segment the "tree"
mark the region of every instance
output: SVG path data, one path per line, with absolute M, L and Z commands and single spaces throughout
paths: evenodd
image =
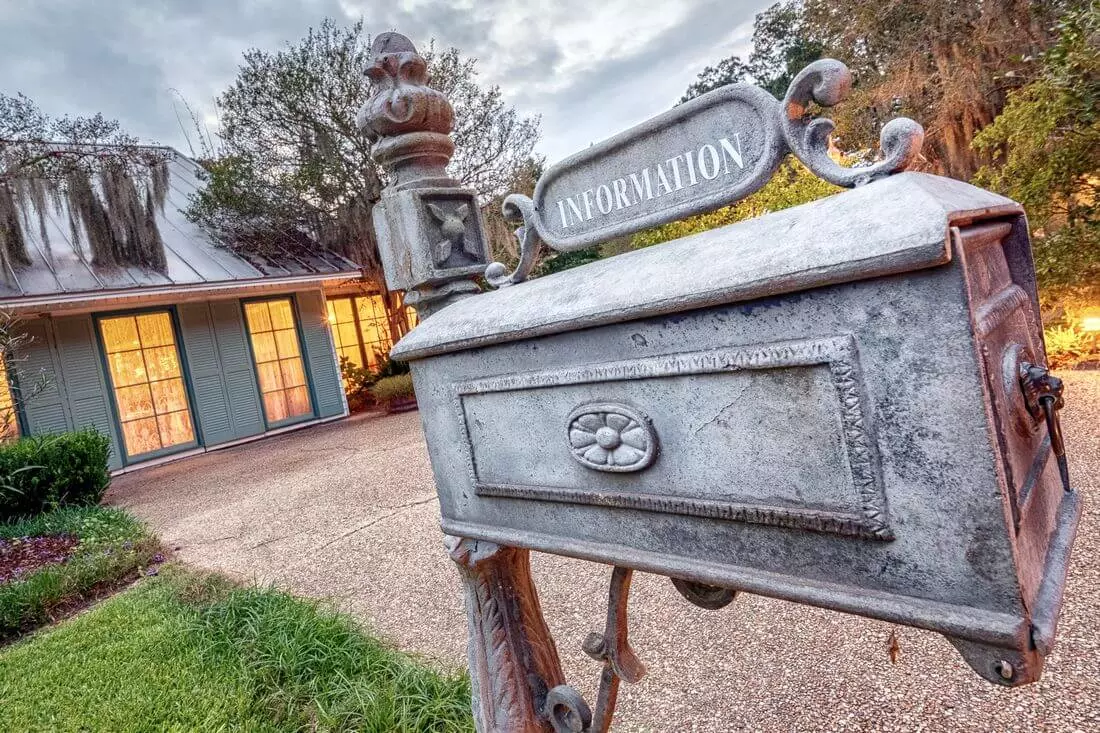
M 822 56 L 822 46 L 805 31 L 801 0 L 782 0 L 755 16 L 751 52 L 747 63 L 734 55 L 704 69 L 680 100 L 680 104 L 726 84 L 749 81 L 760 86 L 777 98 L 782 99 L 792 79 L 804 67 Z
M 1047 286 L 1100 284 L 1100 2 L 1092 1 L 1088 6 L 1067 12 L 1057 23 L 1058 42 L 1040 56 L 1038 77 L 1027 85 L 1010 93 L 1004 111 L 974 139 L 975 148 L 994 161 L 980 169 L 975 180 L 1024 204 L 1033 232 L 1036 263 L 1041 282 Z
M 802 31 L 819 43 L 825 54 L 842 60 L 853 70 L 858 82 L 849 101 L 837 109 L 837 122 L 846 132 L 842 146 L 847 150 L 872 147 L 883 124 L 899 114 L 913 117 L 926 128 L 925 165 L 931 171 L 968 181 L 984 161 L 980 152 L 971 146 L 976 134 L 1002 111 L 1009 91 L 1022 85 L 1034 66 L 1033 60 L 1053 42 L 1052 26 L 1060 13 L 1087 0 L 895 0 L 886 3 L 881 0 L 805 0 L 802 4 Z
M 267 253 L 273 250 L 307 251 L 319 245 L 344 255 L 363 266 L 365 274 L 384 294 L 385 290 L 370 214 L 380 195 L 385 175 L 370 157 L 370 143 L 356 128 L 355 113 L 368 95 L 362 72 L 369 57 L 361 22 L 345 27 L 327 19 L 298 42 L 276 52 L 253 49 L 246 52 L 235 82 L 216 100 L 221 124 L 215 145 L 206 162 L 208 186 L 193 197 L 188 215 L 236 251 Z M 496 196 L 527 162 L 538 136 L 538 119 L 521 117 L 503 102 L 498 88 L 478 86 L 475 61 L 452 49 L 439 52 L 426 52 L 433 86 L 448 95 L 454 107 L 456 152 L 450 169 L 453 175 L 485 196 Z M 403 330 L 404 310 L 394 298 L 387 301 L 395 336 Z
M 159 148 L 137 145 L 137 140 L 123 131 L 117 121 L 107 120 L 103 116 L 50 118 L 28 96 L 0 94 L 0 266 L 6 279 L 30 264 L 25 228 L 36 217 L 39 237 L 49 251 L 50 241 L 45 217 L 48 205 L 67 212 L 75 251 L 82 256 L 81 230 L 89 243 L 90 264 L 99 267 L 137 265 L 163 272 L 167 267 L 162 240 L 156 223 L 156 211 L 163 208 L 168 186 L 167 152 Z

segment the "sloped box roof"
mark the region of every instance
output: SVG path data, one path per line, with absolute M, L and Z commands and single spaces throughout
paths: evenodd
M 67 205 L 63 200 L 58 208 L 47 206 L 45 211 L 46 239 L 42 238 L 37 221 L 27 222 L 24 231 L 30 266 L 18 266 L 0 276 L 0 305 L 18 305 L 24 301 L 46 302 L 81 294 L 94 294 L 176 286 L 196 286 L 286 278 L 331 275 L 357 276 L 360 270 L 355 263 L 337 254 L 320 248 L 308 253 L 287 250 L 274 241 L 273 249 L 282 253 L 268 257 L 237 252 L 217 242 L 184 215 L 192 195 L 204 186 L 198 163 L 173 150 L 168 150 L 169 186 L 163 210 L 156 213 L 156 222 L 164 244 L 167 267 L 164 273 L 135 265 L 104 266 L 94 265 L 85 233 L 79 229 L 77 241 L 73 240 Z
M 410 360 L 476 347 L 769 296 L 942 265 L 951 259 L 950 229 L 978 218 L 1023 213 L 1011 200 L 960 181 L 921 173 L 901 173 L 818 201 L 617 256 L 463 300 L 446 307 L 413 329 L 390 352 L 395 359 Z

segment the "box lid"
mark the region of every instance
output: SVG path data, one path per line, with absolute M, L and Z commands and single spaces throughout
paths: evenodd
M 753 299 L 941 265 L 951 260 L 950 229 L 983 218 L 1022 214 L 1022 209 L 1009 199 L 957 180 L 909 171 L 800 206 L 624 254 L 459 301 L 440 310 L 401 339 L 391 352 L 394 359 L 407 361 L 470 348 Z

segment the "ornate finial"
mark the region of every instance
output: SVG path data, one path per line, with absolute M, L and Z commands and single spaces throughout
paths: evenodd
M 455 149 L 449 135 L 454 125 L 453 107 L 442 93 L 428 86 L 427 62 L 418 53 L 410 40 L 401 34 L 391 32 L 379 35 L 372 44 L 368 63 L 363 73 L 371 81 L 371 96 L 358 112 L 357 125 L 373 144 L 372 156 L 395 176 L 397 186 L 403 188 L 420 181 L 424 185 L 437 185 L 445 176 L 444 170 Z
M 444 94 L 428 86 L 428 66 L 407 37 L 396 33 L 383 33 L 374 40 L 364 73 L 371 83 L 371 96 L 358 112 L 357 125 L 372 143 L 372 156 L 388 172 L 391 183 L 383 190 L 381 200 L 374 208 L 373 219 L 387 285 L 392 290 L 406 290 L 406 304 L 415 307 L 422 319 L 454 300 L 480 292 L 474 279 L 483 273 L 488 262 L 487 244 L 475 195 L 445 173 L 455 147 L 450 135 L 454 125 L 454 111 Z

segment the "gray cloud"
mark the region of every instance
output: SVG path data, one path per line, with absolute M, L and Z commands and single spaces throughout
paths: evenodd
M 378 0 L 120 0 L 93 4 L 80 0 L 9 0 L 0 6 L 0 27 L 5 28 L 5 42 L 0 48 L 0 91 L 25 93 L 53 115 L 99 113 L 119 119 L 132 134 L 187 149 L 176 115 L 179 109 L 171 89 L 176 89 L 201 111 L 233 79 L 243 51 L 249 47 L 276 48 L 299 37 L 325 17 L 350 20 L 362 18 L 368 31 L 400 30 L 420 45 L 434 39 L 438 46 L 454 46 L 478 58 L 483 82 L 501 85 L 507 99 L 523 113 L 543 116 L 542 151 L 553 161 L 670 107 L 704 65 L 747 48 L 752 18 L 768 0 L 572 0 L 535 4 L 521 0 L 404 0 L 383 3 Z

